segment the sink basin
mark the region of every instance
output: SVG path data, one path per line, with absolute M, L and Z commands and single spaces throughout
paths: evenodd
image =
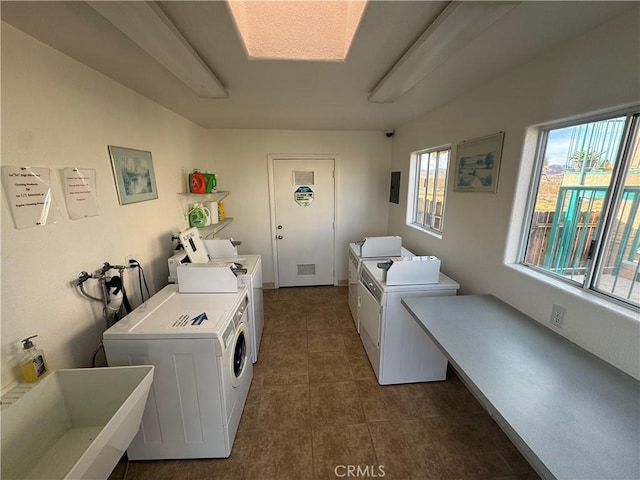
M 3 479 L 107 479 L 138 430 L 152 381 L 154 366 L 133 366 L 55 370 L 33 387 L 22 384 L 2 396 L 1 427 L 1 470 Z

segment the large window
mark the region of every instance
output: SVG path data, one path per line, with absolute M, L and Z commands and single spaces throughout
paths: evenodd
M 409 224 L 425 230 L 441 234 L 443 230 L 447 177 L 450 155 L 450 147 L 440 147 L 413 153 L 412 158 L 409 197 L 409 206 L 407 220 Z
M 588 289 L 635 307 L 640 307 L 640 160 L 639 123 L 640 111 L 575 123 L 550 126 L 540 131 L 535 182 L 533 186 L 522 258 L 522 263 L 562 279 L 584 289 Z

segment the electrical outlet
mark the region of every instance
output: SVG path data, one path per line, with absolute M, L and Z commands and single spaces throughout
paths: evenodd
M 566 310 L 565 308 L 559 306 L 554 304 L 552 310 L 550 319 L 550 323 L 558 328 L 562 328 L 563 326 Z
M 127 266 L 127 268 L 130 264 L 129 262 L 135 258 L 133 255 L 134 254 L 130 254 L 125 257 L 125 266 Z

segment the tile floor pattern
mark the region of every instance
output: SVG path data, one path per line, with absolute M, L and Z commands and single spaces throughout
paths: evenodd
M 228 459 L 137 461 L 129 463 L 127 480 L 260 480 L 313 480 L 344 478 L 426 479 L 480 479 L 531 480 L 540 478 L 452 371 L 446 382 L 379 386 L 355 328 L 349 309 L 347 287 L 307 287 L 264 290 L 265 326 L 258 361 L 254 366 L 254 377 L 232 452 Z M 121 461 L 108 480 L 122 479 L 125 469 L 125 462 Z

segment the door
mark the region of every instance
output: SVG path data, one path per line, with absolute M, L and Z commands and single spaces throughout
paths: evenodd
M 380 303 L 363 283 L 362 279 L 358 285 L 358 319 L 360 327 L 360 333 L 369 335 L 370 339 L 374 342 L 378 349 L 380 345 L 380 334 L 382 319 L 382 308 Z
M 272 162 L 273 168 L 273 196 L 275 231 L 274 240 L 275 244 L 274 255 L 278 286 L 334 285 L 334 162 L 334 158 L 318 159 L 274 158 Z

